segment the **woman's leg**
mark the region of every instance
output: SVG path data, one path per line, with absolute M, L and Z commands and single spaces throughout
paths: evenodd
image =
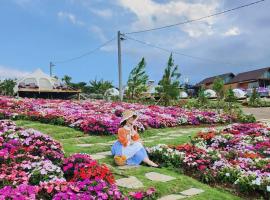
M 158 165 L 152 161 L 147 157 L 142 161 L 145 163 L 149 165 L 150 166 L 154 167 L 158 167 Z

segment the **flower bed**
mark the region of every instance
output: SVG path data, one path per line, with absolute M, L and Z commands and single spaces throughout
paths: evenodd
M 65 159 L 61 145 L 48 136 L 32 129 L 25 129 L 18 127 L 12 122 L 8 120 L 0 120 L 0 200 L 17 199 L 29 200 L 38 199 L 44 199 L 63 200 L 70 199 L 83 200 L 106 199 L 120 200 L 129 198 L 133 199 L 133 192 L 129 197 L 125 197 L 117 187 L 113 175 L 107 166 L 100 164 L 90 156 L 86 154 L 75 154 Z M 150 199 L 155 195 L 155 191 L 150 190 L 145 193 L 139 191 L 140 199 Z
M 122 112 L 127 109 L 132 109 L 137 111 L 140 115 L 138 126 L 142 129 L 148 128 L 149 127 L 154 128 L 173 127 L 181 125 L 197 125 L 204 124 L 225 123 L 235 119 L 235 118 L 222 114 L 218 114 L 214 112 L 201 111 L 196 109 L 190 110 L 176 107 L 149 106 L 138 104 L 132 104 L 120 102 L 92 101 L 83 101 L 57 100 L 35 99 L 16 99 L 16 98 L 0 96 L 0 115 L 5 118 L 26 118 L 32 120 L 37 120 L 43 122 L 64 125 L 68 125 L 72 127 L 78 128 L 88 133 L 107 134 L 116 134 L 120 121 Z
M 268 125 L 256 123 L 251 123 L 249 124 L 234 124 L 227 127 L 220 131 L 213 129 L 207 129 L 197 134 L 197 136 L 190 143 L 176 146 L 159 145 L 148 149 L 151 158 L 160 163 L 164 163 L 167 165 L 172 165 L 177 168 L 182 169 L 184 173 L 190 175 L 210 184 L 221 184 L 229 187 L 233 187 L 238 191 L 245 193 L 253 194 L 255 192 L 267 199 L 269 198 L 270 188 L 270 126 Z

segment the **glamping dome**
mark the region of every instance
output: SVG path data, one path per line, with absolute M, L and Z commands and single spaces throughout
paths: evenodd
M 111 88 L 107 90 L 106 91 L 104 95 L 107 96 L 119 96 L 119 91 L 115 88 Z
M 21 79 L 17 81 L 17 83 L 15 87 L 14 88 L 14 92 L 17 93 L 20 88 L 28 89 L 44 90 L 53 90 L 54 88 L 54 86 L 59 85 L 59 84 L 58 80 L 44 73 L 41 69 L 37 69 L 37 70 Z
M 188 94 L 184 91 L 181 91 L 180 94 L 180 98 L 188 98 Z
M 240 89 L 236 89 L 238 88 L 234 89 L 233 90 L 234 96 L 239 99 L 246 98 L 246 92 Z
M 217 96 L 216 92 L 214 90 L 208 89 L 204 91 L 204 95 L 209 98 L 216 98 Z

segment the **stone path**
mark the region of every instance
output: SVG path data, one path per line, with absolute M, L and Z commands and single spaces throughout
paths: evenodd
M 187 197 L 179 194 L 170 194 L 172 195 L 167 195 L 160 198 L 157 200 L 178 200 L 186 198 Z
M 122 166 L 116 167 L 121 170 L 127 170 L 141 167 L 141 165 L 131 165 L 133 166 L 129 165 L 126 165 Z
M 136 189 L 141 188 L 143 187 L 143 183 L 135 177 L 133 176 L 128 177 L 130 178 L 124 178 L 116 180 L 116 185 L 118 186 L 127 188 L 132 189 Z
M 175 177 L 170 176 L 162 174 L 155 172 L 150 172 L 145 174 L 146 178 L 150 179 L 149 180 L 162 182 L 166 182 L 176 179 Z
M 268 119 L 270 122 L 270 107 L 264 107 L 262 108 L 243 108 L 243 112 L 246 114 L 253 114 L 256 118 L 257 120 L 264 119 Z
M 89 147 L 94 145 L 92 144 L 78 144 L 75 146 L 82 147 Z
M 177 200 L 186 198 L 200 194 L 204 192 L 204 190 L 195 188 L 192 188 L 185 190 L 181 192 L 178 194 L 172 194 L 164 196 L 158 199 L 159 200 Z
M 180 194 L 187 196 L 192 196 L 197 195 L 203 192 L 204 192 L 204 190 L 195 188 L 190 188 L 190 189 L 180 192 Z

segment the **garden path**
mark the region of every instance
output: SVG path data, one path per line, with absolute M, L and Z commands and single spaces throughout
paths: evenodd
M 91 136 L 82 134 L 82 132 L 69 128 L 44 124 L 38 122 L 20 121 L 15 121 L 18 125 L 36 129 L 50 135 L 62 143 L 66 156 L 75 153 L 89 153 L 93 158 L 98 159 L 100 163 L 105 163 L 112 171 L 121 189 L 126 193 L 137 189 L 125 188 L 121 186 L 129 185 L 127 183 L 121 184 L 126 180 L 133 182 L 137 183 L 131 188 L 137 188 L 139 187 L 145 189 L 151 187 L 155 187 L 159 194 L 160 200 L 174 200 L 187 198 L 193 200 L 217 199 L 228 200 L 238 200 L 242 199 L 221 188 L 213 188 L 194 179 L 179 173 L 169 168 L 160 168 L 162 169 L 147 167 L 146 166 L 132 167 L 127 166 L 119 167 L 115 166 L 109 150 L 112 143 L 116 140 L 116 136 Z M 150 147 L 159 144 L 170 144 L 174 145 L 184 143 L 190 141 L 190 136 L 193 136 L 203 128 L 196 127 L 192 128 L 178 128 L 156 129 L 151 129 L 144 132 L 141 136 L 146 146 Z M 166 182 L 158 180 L 154 181 L 148 179 L 147 175 L 152 174 L 161 174 L 161 177 L 172 177 L 172 179 Z M 190 192 L 194 192 L 194 197 Z M 197 193 L 196 191 L 201 191 Z

